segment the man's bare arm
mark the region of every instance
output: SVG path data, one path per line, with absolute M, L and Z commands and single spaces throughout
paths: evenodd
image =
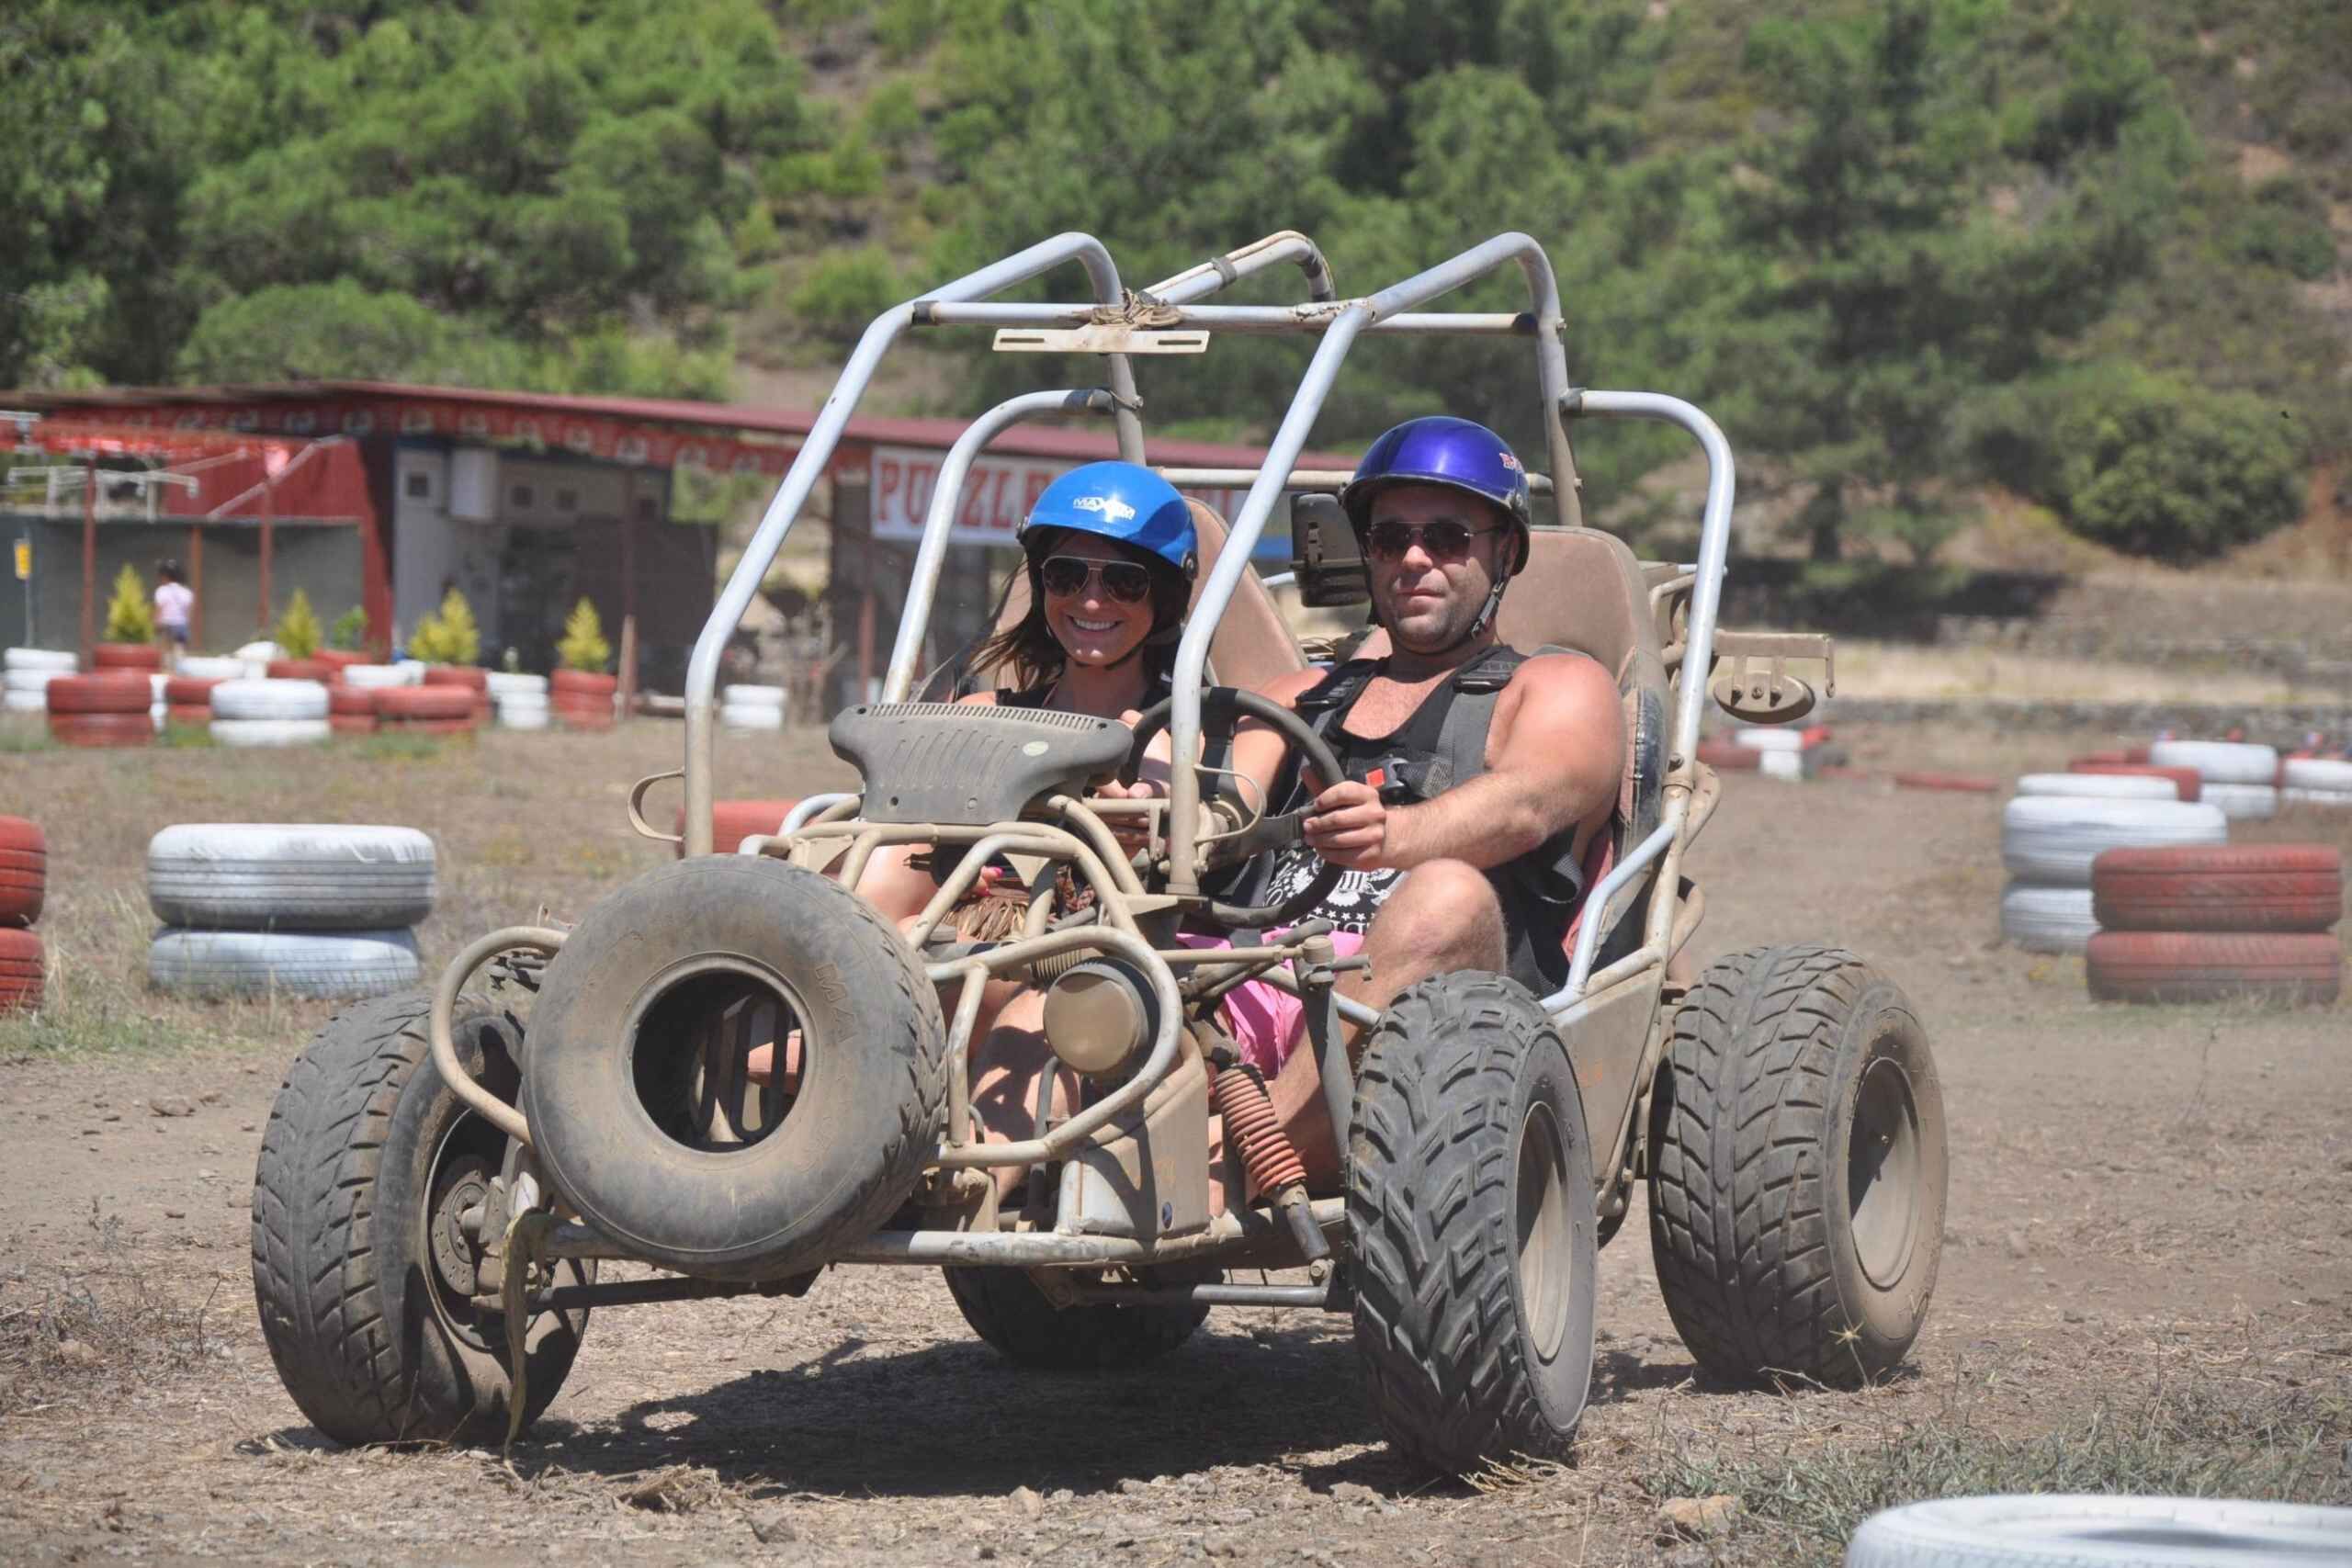
M 1487 772 L 1455 785 L 1430 801 L 1386 808 L 1367 785 L 1343 782 L 1323 791 L 1306 825 L 1306 840 L 1329 860 L 1351 869 L 1408 868 L 1439 859 L 1456 859 L 1483 869 L 1502 864 L 1532 851 L 1563 829 L 1602 821 L 1616 798 L 1622 773 L 1623 738 L 1618 694 L 1606 673 L 1590 660 L 1549 655 L 1522 664 L 1497 709 Z

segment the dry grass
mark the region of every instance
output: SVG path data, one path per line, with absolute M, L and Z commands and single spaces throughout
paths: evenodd
M 170 1375 L 185 1372 L 225 1353 L 223 1314 L 243 1306 L 240 1299 L 222 1302 L 218 1285 L 196 1306 L 172 1301 L 158 1287 L 152 1260 L 139 1258 L 119 1215 L 101 1216 L 95 1204 L 87 1219 L 86 1250 L 66 1267 L 34 1270 L 20 1266 L 0 1280 L 0 1418 L 32 1414 L 65 1397 L 97 1393 L 117 1397 Z

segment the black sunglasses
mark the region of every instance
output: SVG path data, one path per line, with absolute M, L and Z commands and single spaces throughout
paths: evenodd
M 1386 562 L 1399 559 L 1418 543 L 1433 561 L 1443 564 L 1463 560 L 1468 554 L 1473 537 L 1497 531 L 1491 528 L 1474 528 L 1458 520 L 1442 519 L 1421 524 L 1385 521 L 1374 523 L 1365 531 L 1365 547 L 1372 558 Z
M 1151 575 L 1144 566 L 1129 561 L 1100 561 L 1058 555 L 1046 558 L 1039 566 L 1039 576 L 1046 592 L 1054 596 L 1069 597 L 1084 592 L 1090 581 L 1099 575 L 1104 592 L 1112 599 L 1124 604 L 1140 604 L 1149 595 Z

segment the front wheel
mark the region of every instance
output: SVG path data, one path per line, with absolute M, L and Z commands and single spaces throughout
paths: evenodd
M 1940 1089 L 1924 1029 L 1901 988 L 1849 951 L 1814 946 L 1756 949 L 1716 962 L 1679 1007 L 1651 1113 L 1649 1206 L 1654 1259 L 1665 1303 L 1686 1346 L 1705 1371 L 1735 1382 L 1792 1376 L 1849 1388 L 1881 1376 L 1904 1358 L 1923 1323 L 1939 1268 L 1947 1179 L 1947 1147 Z
M 474 1307 L 477 1256 L 458 1218 L 484 1197 L 503 1159 L 506 1138 L 457 1099 L 428 1058 L 427 996 L 412 994 L 364 1002 L 331 1019 L 291 1066 L 273 1108 L 259 1158 L 253 1207 L 253 1270 L 263 1330 L 282 1382 L 304 1415 L 325 1435 L 345 1445 L 503 1439 L 513 1386 L 503 1319 Z M 512 1100 L 522 1032 L 510 1016 L 469 997 L 460 1000 L 452 1024 L 459 1061 L 497 1093 Z M 586 1326 L 585 1309 L 538 1314 L 526 1331 L 526 1427 L 548 1407 L 570 1370 Z M 566 1261 L 558 1268 L 557 1284 L 587 1283 L 589 1266 Z
M 1514 1455 L 1558 1457 L 1571 1446 L 1587 1398 L 1593 1363 L 1597 1248 L 1594 1181 L 1581 1099 L 1562 1041 L 1532 996 L 1516 983 L 1489 974 L 1456 973 L 1423 981 L 1399 994 L 1369 1036 L 1358 1084 L 1347 1192 L 1356 1340 L 1374 1408 L 1393 1446 L 1452 1474 Z

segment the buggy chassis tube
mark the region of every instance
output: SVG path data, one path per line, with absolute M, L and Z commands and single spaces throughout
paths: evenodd
M 716 717 L 713 703 L 721 652 L 809 494 L 831 462 L 842 434 L 886 350 L 921 316 L 922 306 L 933 299 L 964 300 L 986 297 L 1027 281 L 1069 260 L 1083 264 L 1099 303 L 1117 306 L 1125 298 L 1115 265 L 1102 242 L 1085 233 L 1065 232 L 884 311 L 870 323 L 815 422 L 695 641 L 685 679 L 684 784 L 687 855 L 708 854 L 712 851 Z M 1125 355 L 1109 355 L 1110 389 L 1118 400 L 1116 425 L 1121 458 L 1141 465 L 1145 457 L 1136 387 Z
M 1165 305 L 1182 305 L 1215 292 L 1243 277 L 1286 262 L 1294 262 L 1302 269 L 1312 300 L 1328 301 L 1336 297 L 1333 275 L 1323 254 L 1312 240 L 1297 231 L 1284 230 L 1199 264 L 1139 292 Z
M 526 1121 L 519 1110 L 499 1100 L 469 1073 L 457 1057 L 452 1025 L 457 998 L 474 972 L 498 953 L 524 947 L 551 957 L 564 944 L 565 933 L 549 928 L 516 926 L 493 931 L 468 946 L 445 968 L 433 997 L 428 1015 L 428 1041 L 435 1067 L 452 1092 L 502 1133 L 527 1146 L 532 1143 Z
M 1253 1207 L 1238 1215 L 1231 1212 L 1216 1216 L 1203 1231 L 1149 1243 L 1114 1236 L 1065 1235 L 1048 1232 L 880 1231 L 829 1260 L 835 1263 L 929 1267 L 961 1263 L 1024 1267 L 1103 1267 L 1172 1261 L 1207 1256 L 1246 1245 L 1271 1242 L 1278 1246 L 1289 1236 L 1286 1227 L 1269 1213 Z M 628 1258 L 632 1255 L 584 1224 L 566 1221 L 554 1226 L 540 1253 L 545 1258 Z M 1313 1200 L 1308 1207 L 1316 1226 L 1329 1232 L 1345 1224 L 1345 1199 Z

